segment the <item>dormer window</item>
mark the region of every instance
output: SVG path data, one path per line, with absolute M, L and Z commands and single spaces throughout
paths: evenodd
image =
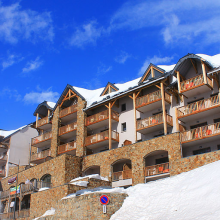
M 112 92 L 118 91 L 119 89 L 113 84 L 109 82 L 108 83 L 104 89 L 100 96 L 103 96 L 111 93 Z

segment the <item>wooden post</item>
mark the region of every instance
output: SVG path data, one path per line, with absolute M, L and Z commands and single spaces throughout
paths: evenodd
M 176 71 L 177 75 L 178 88 L 178 92 L 181 93 L 181 88 L 180 79 L 180 75 L 179 71 Z
M 153 67 L 151 67 L 151 75 L 153 79 L 155 76 Z
M 136 96 L 134 92 L 133 95 L 133 102 L 134 116 L 134 123 L 135 137 L 135 142 L 137 142 L 137 131 L 136 128 L 137 130 L 136 126 L 137 122 L 136 121 Z
M 204 83 L 207 84 L 207 77 L 206 72 L 205 65 L 203 61 L 201 61 L 202 67 L 203 76 L 204 80 Z
M 175 112 L 176 126 L 176 132 L 179 132 L 180 131 L 178 117 L 178 112 L 177 108 L 175 108 Z
M 36 118 L 36 129 L 38 126 L 39 113 L 37 113 Z
M 48 108 L 48 114 L 47 123 L 49 123 L 50 110 Z
M 167 119 L 166 115 L 165 102 L 164 86 L 164 84 L 162 83 L 160 83 L 161 87 L 162 102 L 163 117 L 164 127 L 164 133 L 166 136 L 167 132 Z
M 112 129 L 111 114 L 111 104 L 109 101 L 109 150 L 112 149 Z
M 20 184 L 20 190 L 19 203 L 19 213 L 21 211 L 21 207 L 22 193 L 22 184 Z

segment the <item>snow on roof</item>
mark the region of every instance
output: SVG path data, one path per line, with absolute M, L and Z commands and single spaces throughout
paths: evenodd
M 5 138 L 18 131 L 22 129 L 28 125 L 24 125 L 26 126 L 23 126 L 17 129 L 8 131 L 4 130 L 0 130 L 0 136 L 3 136 Z
M 168 72 L 174 69 L 174 68 L 176 64 L 171 64 L 173 65 L 157 65 L 158 67 L 166 71 L 167 72 Z
M 209 63 L 213 65 L 214 69 L 215 68 L 220 66 L 220 54 L 217 54 L 213 56 L 211 56 L 203 54 L 195 54 L 197 55 L 208 61 Z
M 88 175 L 83 177 L 79 177 L 71 180 L 70 183 L 70 184 L 74 182 L 88 178 L 90 179 L 91 178 L 102 180 L 107 181 L 109 181 L 107 178 L 103 177 L 98 174 L 90 174 L 92 175 Z
M 128 195 L 122 206 L 111 218 L 111 220 L 118 220 L 149 219 L 164 219 L 168 220 L 185 219 L 214 220 L 219 219 L 220 213 L 220 202 L 219 198 L 220 194 L 219 186 L 220 176 L 220 161 L 212 163 L 188 172 L 164 179 L 150 182 L 146 184 L 138 184 L 125 190 Z
M 53 107 L 57 104 L 53 102 L 48 102 L 47 100 L 47 105 L 51 108 L 55 108 Z

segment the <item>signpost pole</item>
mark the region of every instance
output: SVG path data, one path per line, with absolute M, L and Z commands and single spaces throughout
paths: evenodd
M 16 206 L 17 194 L 17 190 L 18 178 L 19 168 L 19 164 L 17 165 L 18 167 L 17 175 L 16 182 L 16 192 L 15 197 L 14 210 L 13 219 L 15 220 L 15 212 Z M 20 164 L 20 159 L 19 162 Z

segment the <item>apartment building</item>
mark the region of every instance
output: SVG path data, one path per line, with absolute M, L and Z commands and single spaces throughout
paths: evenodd
M 92 174 L 98 174 L 109 179 L 113 187 L 121 186 L 125 187 L 158 179 L 181 173 L 220 159 L 220 138 L 220 114 L 219 110 L 220 104 L 219 82 L 220 62 L 213 61 L 214 58 L 204 55 L 187 54 L 174 65 L 170 66 L 157 66 L 151 63 L 141 78 L 121 84 L 107 83 L 106 87 L 95 90 L 89 90 L 72 86 L 68 84 L 56 103 L 44 102 L 38 105 L 34 113 L 36 117 L 36 127 L 40 134 L 31 139 L 31 156 L 29 169 L 23 170 L 19 175 L 19 184 L 25 181 L 25 176 L 34 183 L 33 188 L 29 191 L 31 203 L 36 204 L 36 192 L 43 186 L 59 189 L 60 196 L 64 195 L 61 186 L 68 183 L 71 179 Z M 8 205 L 13 197 L 9 198 L 7 179 L 2 182 L 5 195 L 0 199 L 4 205 L 4 212 L 10 212 Z M 48 199 L 41 193 L 38 199 Z M 17 204 L 22 204 L 22 198 Z M 19 206 L 15 210 L 22 210 Z

